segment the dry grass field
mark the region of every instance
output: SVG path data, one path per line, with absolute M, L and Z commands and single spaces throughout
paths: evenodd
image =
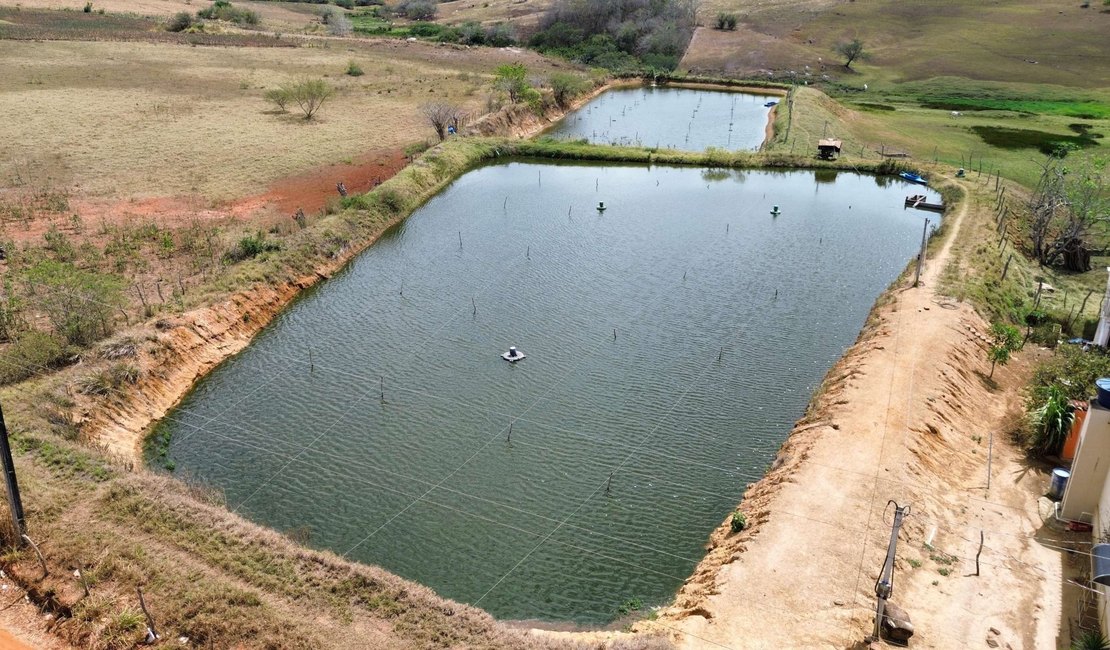
M 808 64 L 816 77 L 823 62 L 830 73 L 844 70 L 833 51 L 836 43 L 854 38 L 862 39 L 874 56 L 868 65 L 859 65 L 861 81 L 907 81 L 939 76 L 957 76 L 971 79 L 1053 84 L 1087 88 L 1106 88 L 1110 83 L 1110 13 L 1100 10 L 1100 2 L 1085 10 L 1076 2 L 1032 0 L 1005 0 L 989 3 L 943 0 L 921 3 L 880 0 L 847 3 L 818 0 L 743 2 L 735 0 L 708 0 L 701 9 L 702 23 L 708 26 L 719 11 L 734 11 L 741 21 L 737 31 L 698 36 L 682 61 L 685 69 L 726 70 L 738 57 L 749 71 L 794 69 L 801 73 Z M 779 42 L 768 48 L 763 41 L 768 37 Z
M 88 196 L 134 198 L 190 194 L 216 201 L 258 193 L 277 179 L 376 150 L 396 148 L 435 137 L 418 110 L 425 101 L 449 101 L 480 113 L 485 104 L 490 70 L 501 62 L 520 60 L 540 72 L 550 67 L 535 55 L 396 41 L 360 42 L 326 41 L 298 48 L 213 48 L 144 43 L 0 41 L 0 100 L 8 117 L 0 125 L 0 191 L 15 184 L 69 188 Z M 280 115 L 263 98 L 264 90 L 304 77 L 326 77 L 339 90 L 315 119 L 307 123 L 294 111 Z M 343 74 L 350 60 L 359 64 L 368 73 L 357 78 Z
M 317 22 L 321 8 L 317 5 L 301 3 L 240 0 L 235 5 L 255 11 L 260 17 L 259 29 L 289 32 L 302 30 L 311 23 Z M 182 11 L 193 13 L 206 6 L 206 2 L 190 0 L 93 0 L 93 11 L 103 10 L 115 14 L 122 13 L 164 18 Z M 28 9 L 44 9 L 82 11 L 87 0 L 6 0 L 3 5 L 20 7 Z

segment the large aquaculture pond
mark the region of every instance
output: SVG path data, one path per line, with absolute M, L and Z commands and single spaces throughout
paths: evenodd
M 703 151 L 710 147 L 731 150 L 758 150 L 764 142 L 771 108 L 764 104 L 778 101 L 780 96 L 695 88 L 643 86 L 608 90 L 578 109 L 568 114 L 544 134 L 559 139 L 584 139 L 592 143 L 697 151 Z
M 167 456 L 155 460 L 224 490 L 230 508 L 265 525 L 306 536 L 309 544 L 378 565 L 503 618 L 605 624 L 631 599 L 648 606 L 666 603 L 700 560 L 708 534 L 734 508 L 747 484 L 759 478 L 829 367 L 855 339 L 875 298 L 905 267 L 919 246 L 925 214 L 902 208 L 905 195 L 919 189 L 891 179 L 841 172 L 755 171 L 515 162 L 479 167 L 458 179 L 330 280 L 307 292 L 240 353 L 210 374 L 163 422 L 157 434 L 170 437 Z M 526 357 L 515 364 L 501 358 L 511 345 Z

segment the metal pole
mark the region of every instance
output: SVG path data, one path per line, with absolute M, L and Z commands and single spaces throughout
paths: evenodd
M 926 218 L 924 224 L 921 245 L 915 275 L 914 287 L 918 287 L 925 255 L 925 251 L 927 231 L 930 219 Z
M 26 526 L 23 508 L 19 491 L 17 479 L 2 408 L 0 406 L 0 461 L 2 461 L 9 505 L 15 532 L 20 546 L 26 531 Z
M 873 641 L 878 641 L 881 637 L 881 625 L 885 610 L 886 603 L 893 593 L 894 577 L 894 564 L 896 553 L 897 536 L 902 525 L 904 517 L 908 515 L 910 510 L 909 506 L 901 507 L 896 502 L 890 501 L 887 505 L 894 503 L 895 511 L 891 534 L 886 557 L 883 567 L 875 586 L 875 591 L 877 598 L 876 615 Z

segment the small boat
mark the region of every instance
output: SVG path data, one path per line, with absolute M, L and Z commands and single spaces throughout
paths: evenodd
M 500 356 L 505 360 L 514 363 L 525 358 L 525 355 L 518 350 L 515 346 L 510 346 L 509 350 Z
M 899 173 L 900 177 L 910 182 L 923 185 L 927 185 L 928 183 L 927 179 L 913 172 L 904 171 Z
M 764 107 L 772 107 L 776 105 L 777 105 L 778 101 L 769 101 L 764 104 Z
M 915 194 L 917 195 L 908 196 L 905 200 L 905 206 L 911 208 L 934 211 L 937 212 L 944 212 L 945 206 L 941 203 L 934 203 L 928 202 L 927 197 L 922 194 Z

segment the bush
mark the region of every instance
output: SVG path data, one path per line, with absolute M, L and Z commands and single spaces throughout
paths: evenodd
M 238 243 L 231 249 L 225 253 L 224 258 L 225 262 L 230 263 L 235 263 L 256 257 L 266 252 L 277 251 L 281 249 L 280 243 L 266 240 L 264 234 L 260 231 L 254 234 L 246 236 L 240 239 Z
M 435 4 L 426 0 L 405 0 L 396 6 L 395 11 L 399 14 L 410 20 L 425 21 L 430 21 L 435 17 L 437 9 Z
M 743 531 L 747 526 L 746 515 L 737 509 L 732 515 L 730 523 L 731 533 L 737 533 Z
M 93 6 L 91 1 L 85 3 L 83 10 L 84 13 L 91 13 L 92 11 Z
M 561 108 L 566 109 L 574 98 L 586 91 L 589 87 L 588 81 L 576 75 L 569 73 L 556 73 L 551 75 L 549 83 L 552 89 L 553 97 L 556 104 Z
M 56 334 L 70 344 L 83 346 L 110 334 L 114 327 L 114 316 L 123 305 L 122 280 L 118 276 L 80 269 L 68 263 L 45 260 L 27 270 L 25 278 L 28 286 L 27 297 L 29 302 L 46 314 Z
M 716 24 L 716 28 L 720 30 L 726 30 L 730 31 L 735 30 L 738 21 L 736 14 L 732 13 L 721 12 L 717 15 Z
M 181 32 L 186 30 L 193 25 L 193 19 L 191 14 L 187 12 L 179 12 L 170 19 L 166 26 L 166 30 L 172 32 Z
M 364 73 L 363 69 L 353 60 L 349 62 L 346 70 L 346 74 L 350 76 L 362 76 Z
M 281 87 L 268 90 L 264 93 L 264 99 L 273 104 L 283 113 L 287 112 L 287 105 L 292 99 L 292 92 L 290 88 L 283 86 Z
M 69 355 L 62 342 L 49 334 L 35 330 L 25 332 L 4 350 L 0 352 L 0 385 L 14 383 L 63 365 Z
M 224 21 L 240 24 L 257 25 L 259 22 L 259 18 L 256 12 L 246 9 L 235 8 L 228 0 L 216 0 L 209 8 L 198 11 L 197 16 L 203 19 Z
M 334 88 L 322 79 L 311 79 L 301 81 L 290 88 L 291 98 L 298 104 L 304 115 L 304 119 L 309 120 L 321 109 L 323 104 L 334 94 Z
M 106 395 L 118 389 L 122 386 L 137 383 L 140 372 L 135 366 L 125 363 L 117 363 L 108 368 L 81 378 L 77 383 L 79 392 L 88 395 Z

